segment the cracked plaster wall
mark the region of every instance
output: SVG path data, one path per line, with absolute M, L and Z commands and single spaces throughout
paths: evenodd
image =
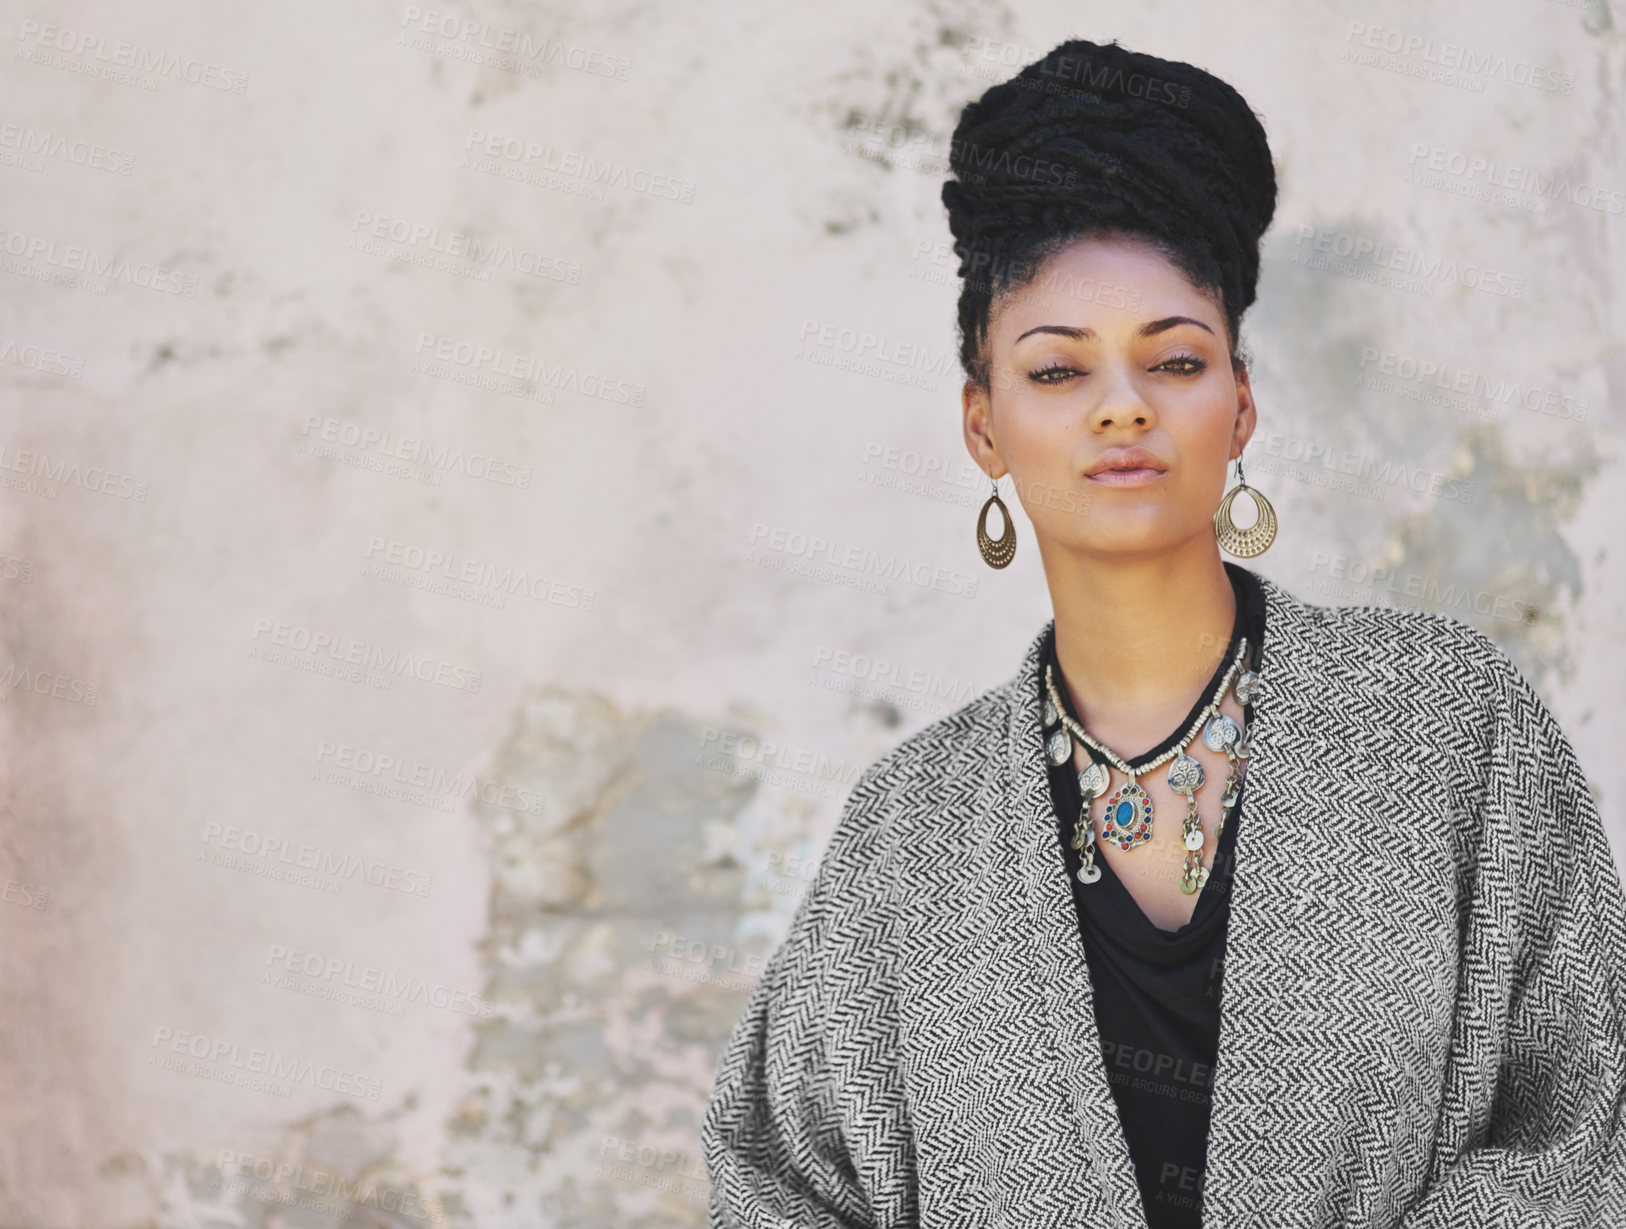
M 0 498 L 1 868 L 0 1225 L 51 1227 L 701 1225 L 705 1213 L 696 1125 L 722 1041 L 787 921 L 855 773 L 905 735 L 1006 677 L 1049 610 L 1030 537 L 1006 573 L 980 564 L 952 370 L 953 267 L 937 192 L 958 105 L 1066 36 L 1110 37 L 1233 80 L 1266 120 L 1283 189 L 1247 331 L 1262 419 L 1247 469 L 1283 520 L 1261 568 L 1313 602 L 1387 601 L 1452 610 L 1504 643 L 1552 702 L 1599 792 L 1616 850 L 1626 850 L 1622 713 L 1619 433 L 1626 404 L 1622 103 L 1626 50 L 1609 3 L 1368 4 L 1354 21 L 1331 6 L 921 2 L 792 9 L 724 4 L 169 5 L 23 5 L 4 26 L 0 383 L 6 401 Z M 801 573 L 774 536 L 802 534 L 959 573 L 958 590 Z M 828 324 L 932 357 L 843 370 L 815 340 Z M 1552 90 L 1438 67 L 1442 43 L 1550 69 Z M 1508 189 L 1449 167 L 1494 158 Z M 1393 33 L 1437 42 L 1384 59 Z M 538 57 L 501 59 L 520 35 Z

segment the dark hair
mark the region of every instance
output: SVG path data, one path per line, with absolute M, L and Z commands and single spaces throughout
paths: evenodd
M 1046 259 L 1077 238 L 1131 234 L 1153 242 L 1194 285 L 1219 296 L 1230 329 L 1231 357 L 1237 363 L 1241 317 L 1256 297 L 1259 240 L 1273 217 L 1278 189 L 1267 138 L 1257 117 L 1236 89 L 1197 67 L 1084 40 L 1069 40 L 964 107 L 954 133 L 949 160 L 953 176 L 941 188 L 963 283 L 957 308 L 961 364 L 968 377 L 986 386 L 989 374 L 985 345 L 994 298 L 1029 283 Z

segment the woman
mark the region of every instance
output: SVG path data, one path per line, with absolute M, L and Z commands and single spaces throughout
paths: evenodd
M 1256 292 L 1259 240 L 1273 215 L 1277 186 L 1263 128 L 1235 90 L 1193 66 L 1071 40 L 963 110 L 943 195 L 965 278 L 959 310 L 966 446 L 993 480 L 1009 474 L 1032 525 L 1055 611 L 1011 679 L 911 737 L 860 775 L 808 891 L 729 1041 L 702 1127 L 713 1226 L 1457 1227 L 1626 1226 L 1626 901 L 1597 809 L 1570 744 L 1535 691 L 1489 637 L 1443 614 L 1363 606 L 1316 607 L 1219 553 L 1257 556 L 1276 533 L 1269 503 L 1239 480 L 1257 419 L 1238 327 Z M 994 488 L 1002 532 L 977 536 L 991 566 L 1008 565 L 1016 539 Z M 1235 491 L 1246 488 L 1259 515 L 1244 529 L 1230 517 Z M 1221 500 L 1231 459 L 1240 483 Z

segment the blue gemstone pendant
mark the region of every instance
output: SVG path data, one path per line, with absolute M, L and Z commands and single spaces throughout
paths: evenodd
M 1130 779 L 1107 799 L 1104 821 L 1104 836 L 1126 852 L 1152 839 L 1150 828 L 1153 815 L 1152 801 L 1139 784 Z

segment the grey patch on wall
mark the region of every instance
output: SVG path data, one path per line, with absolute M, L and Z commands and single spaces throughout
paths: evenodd
M 736 926 L 750 902 L 750 869 L 732 855 L 728 834 L 757 789 L 761 763 L 723 751 L 717 726 L 672 710 L 627 716 L 602 696 L 539 686 L 526 690 L 482 780 L 507 786 L 506 794 L 473 803 L 494 872 L 482 952 L 484 1019 L 470 1017 L 464 1088 L 445 1128 L 440 1167 L 432 1174 L 408 1172 L 399 1161 L 398 1111 L 375 1119 L 348 1105 L 290 1125 L 261 1158 L 284 1169 L 278 1181 L 232 1180 L 217 1156 L 128 1154 L 109 1162 L 149 1186 L 162 1229 L 212 1225 L 260 1229 L 292 1223 L 319 1229 L 425 1226 L 448 1229 L 523 1226 L 704 1227 L 708 1185 L 697 1130 L 724 1043 L 768 954 L 766 940 L 735 946 Z M 806 883 L 784 875 L 786 891 L 799 897 Z M 380 1207 L 386 1190 L 397 1210 Z
M 833 128 L 842 147 L 879 174 L 921 174 L 936 186 L 949 176 L 947 163 L 953 131 L 963 106 L 991 86 L 1017 74 L 1022 64 L 979 64 L 965 51 L 969 45 L 999 44 L 1017 24 L 1010 8 L 961 0 L 930 0 L 912 11 L 896 10 L 895 19 L 912 27 L 906 37 L 855 41 L 847 69 L 832 80 L 832 98 L 812 105 L 810 112 L 827 129 Z M 869 192 L 833 182 L 823 229 L 831 235 L 847 234 L 865 225 L 881 225 L 888 210 L 878 209 Z M 879 130 L 885 136 L 871 147 L 862 143 L 861 135 Z M 937 220 L 947 234 L 946 220 L 939 209 Z M 866 175 L 860 182 L 871 187 L 878 181 Z M 1032 49 L 1037 60 L 1049 47 Z
M 451 1130 L 447 1165 L 468 1176 L 465 1200 L 477 1224 L 546 1222 L 553 1225 L 703 1226 L 707 1179 L 698 1146 L 698 1126 L 724 1040 L 740 1014 L 765 952 L 734 947 L 748 870 L 717 844 L 758 789 L 751 765 L 720 751 L 717 727 L 673 710 L 627 717 L 601 696 L 540 686 L 527 692 L 487 775 L 541 797 L 540 815 L 477 804 L 494 869 L 488 932 L 482 946 L 486 998 L 496 1017 L 474 1024 L 468 1090 Z
M 1255 394 L 1260 394 L 1259 376 L 1276 402 L 1260 401 L 1259 439 L 1270 430 L 1310 437 L 1316 442 L 1386 459 L 1415 460 L 1421 455 L 1443 459 L 1451 454 L 1465 417 L 1357 388 L 1363 351 L 1391 349 L 1396 303 L 1411 304 L 1405 293 L 1306 263 L 1318 255 L 1283 223 L 1267 234 L 1262 250 L 1258 298 L 1243 322 L 1244 341 L 1267 337 L 1254 356 Z M 1355 216 L 1316 221 L 1315 226 L 1337 235 L 1403 247 L 1380 222 Z M 1332 507 L 1340 509 L 1348 497 L 1334 493 Z M 1244 462 L 1265 452 L 1252 444 Z M 1306 495 L 1326 497 L 1322 488 L 1313 488 Z
M 903 721 L 903 711 L 892 701 L 884 697 L 878 697 L 860 704 L 860 709 L 887 730 L 894 730 L 901 726 Z
M 1539 685 L 1548 674 L 1566 682 L 1575 676 L 1564 625 L 1568 611 L 1579 607 L 1584 589 L 1581 562 L 1561 534 L 1561 527 L 1575 516 L 1587 485 L 1600 471 L 1603 463 L 1581 436 L 1575 436 L 1571 452 L 1534 463 L 1506 453 L 1501 426 L 1490 422 L 1467 429 L 1461 441 L 1461 471 L 1476 483 L 1473 501 L 1439 501 L 1430 513 L 1404 518 L 1395 525 L 1382 563 L 1398 577 L 1421 577 L 1422 593 L 1397 599 L 1414 608 L 1440 610 L 1474 626 L 1498 642 L 1528 677 Z
M 455 1197 L 443 1198 L 431 1189 L 441 1177 L 410 1172 L 392 1157 L 401 1142 L 392 1115 L 373 1120 L 354 1106 L 342 1105 L 286 1125 L 274 1143 L 262 1146 L 239 1140 L 208 1157 L 179 1154 L 124 1153 L 102 1165 L 103 1175 L 137 1177 L 145 1183 L 158 1214 L 144 1224 L 163 1229 L 275 1229 L 292 1224 L 305 1229 L 405 1229 L 409 1225 L 440 1229 L 451 1224 L 468 1224 L 467 1211 Z
M 1457 398 L 1454 409 L 1358 386 L 1363 353 L 1397 349 L 1391 309 L 1399 292 L 1308 265 L 1296 236 L 1285 227 L 1269 236 L 1262 255 L 1260 294 L 1244 325 L 1245 337 L 1264 336 L 1253 370 L 1260 423 L 1244 457 L 1249 481 L 1262 488 L 1285 522 L 1302 516 L 1317 527 L 1315 549 L 1345 556 L 1386 574 L 1377 583 L 1344 586 L 1348 594 L 1332 599 L 1441 611 L 1477 627 L 1499 643 L 1534 681 L 1550 673 L 1567 680 L 1574 671 L 1565 646 L 1564 615 L 1581 598 L 1582 565 L 1559 531 L 1575 516 L 1587 486 L 1602 467 L 1587 435 L 1567 436 L 1566 451 L 1532 459 L 1507 454 L 1504 421 L 1524 412 L 1517 403 Z M 1269 474 L 1270 433 L 1327 446 L 1336 456 L 1372 461 L 1382 482 L 1416 469 L 1473 487 L 1472 499 L 1424 496 L 1420 508 L 1402 485 L 1394 504 Z M 1318 222 L 1328 230 L 1404 247 L 1378 223 L 1353 217 Z M 1440 359 L 1426 338 L 1404 345 L 1405 352 Z M 1514 372 L 1496 373 L 1511 391 L 1520 387 Z M 1325 602 L 1312 588 L 1305 597 Z

